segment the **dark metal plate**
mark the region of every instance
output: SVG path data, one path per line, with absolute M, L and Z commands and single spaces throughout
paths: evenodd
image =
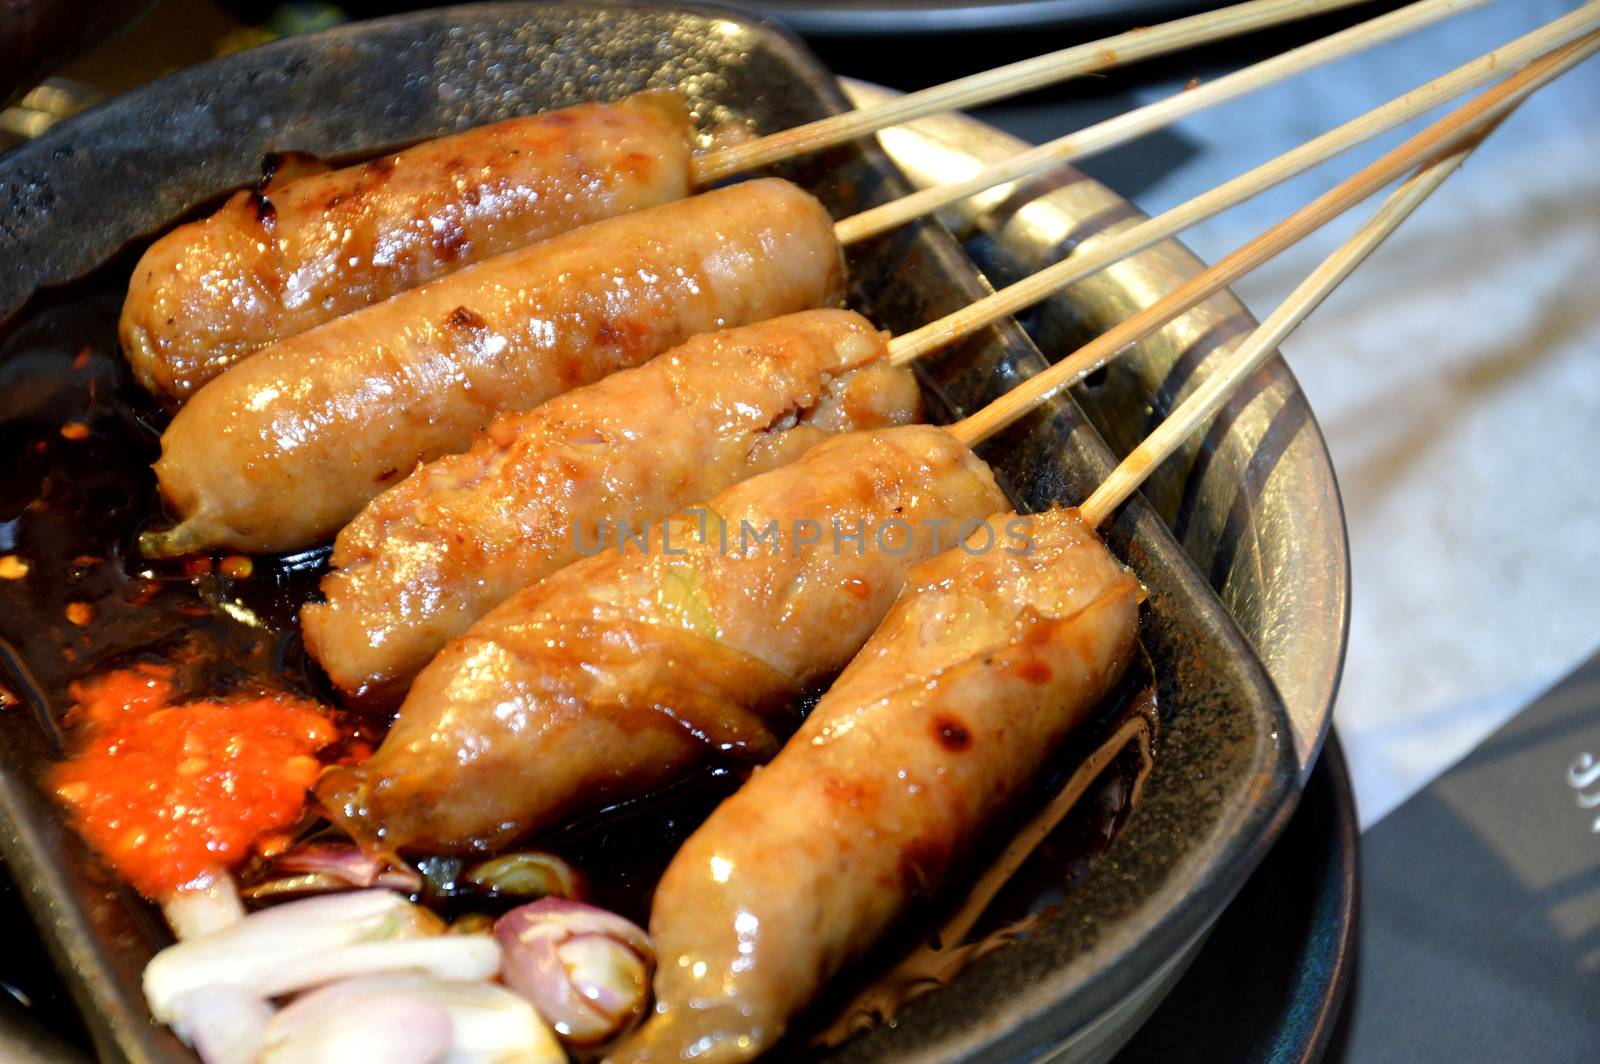
M 38 290 L 88 274 L 198 205 L 251 179 L 261 153 L 291 148 L 329 156 L 349 155 L 518 113 L 665 84 L 686 90 L 705 124 L 748 119 L 764 130 L 785 127 L 846 105 L 829 75 L 793 40 L 771 26 L 716 9 L 666 10 L 628 6 L 498 4 L 384 20 L 284 42 L 193 68 L 93 110 L 0 160 L 0 316 L 13 316 Z M 911 1006 L 898 1024 L 856 1038 L 831 1055 L 837 1060 L 1020 1060 L 1040 1058 L 1096 1032 L 1188 950 L 1241 884 L 1285 821 L 1298 791 L 1286 711 L 1250 647 L 1154 510 L 1136 499 L 1105 532 L 1113 548 L 1139 571 L 1150 591 L 1143 634 L 1160 676 L 1167 734 L 1142 804 L 1099 869 L 1028 939 L 993 955 L 947 990 Z M 111 886 L 37 784 L 49 754 L 42 732 L 25 713 L 0 714 L 0 849 L 71 986 L 102 1055 L 139 1061 L 186 1059 L 173 1038 L 149 1024 L 138 989 L 138 971 L 164 934 L 152 911 Z M 854 302 L 884 326 L 902 332 L 973 300 L 985 286 L 945 230 L 927 223 L 884 237 L 853 254 Z M 1113 458 L 1075 404 L 1063 398 L 983 449 L 1022 502 L 1035 507 L 1079 498 L 1112 467 Z M 972 410 L 1044 366 L 1038 352 L 1015 325 L 991 329 L 929 365 L 928 388 L 950 413 Z M 784 168 L 841 216 L 901 193 L 904 184 L 877 150 L 849 147 Z M 149 492 L 149 481 L 126 485 L 129 493 Z

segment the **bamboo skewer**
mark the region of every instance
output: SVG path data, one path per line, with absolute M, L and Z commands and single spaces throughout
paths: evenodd
M 1103 365 L 1122 350 L 1243 276 L 1428 158 L 1467 131 L 1497 120 L 1537 89 L 1600 49 L 1600 34 L 1593 34 L 1560 48 L 1509 77 L 1391 151 L 1157 301 L 974 414 L 949 427 L 953 436 L 971 446 L 1004 429 L 1050 396 Z
M 1298 327 L 1424 200 L 1455 172 L 1503 117 L 1463 134 L 1455 148 L 1419 170 L 1391 194 L 1360 230 L 1325 260 L 1259 325 L 1218 371 L 1209 377 L 1125 458 L 1079 508 L 1089 526 L 1097 526 L 1135 492 L 1152 471 L 1218 411 L 1237 387 L 1273 354 L 1284 339 Z
M 1011 64 L 909 94 L 880 107 L 847 112 L 699 156 L 693 161 L 692 182 L 698 186 L 790 157 L 834 145 L 895 125 L 942 111 L 970 107 L 1144 59 L 1349 7 L 1366 0 L 1251 0 L 1218 10 L 1133 30 Z
M 983 168 L 964 180 L 924 189 L 840 221 L 834 231 L 844 245 L 870 238 L 992 187 L 1121 145 L 1190 115 L 1288 79 L 1335 60 L 1413 32 L 1462 11 L 1483 5 L 1488 0 L 1422 0 L 1194 87 L 1079 130 Z
M 1176 234 L 1373 137 L 1397 127 L 1448 100 L 1472 90 L 1600 26 L 1600 3 L 1593 2 L 1478 58 L 1174 208 L 1115 235 L 1097 241 L 1063 260 L 978 301 L 957 312 L 890 341 L 891 363 L 902 366 L 974 330 L 1020 310 L 1069 285 Z

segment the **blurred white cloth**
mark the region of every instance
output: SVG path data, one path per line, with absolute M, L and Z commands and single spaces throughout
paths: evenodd
M 1372 823 L 1442 771 L 1600 646 L 1600 59 L 1593 59 L 1534 97 L 1286 344 L 1284 350 L 1327 436 L 1343 494 L 1352 548 L 1353 606 L 1350 648 L 1335 719 L 1351 763 L 1363 825 Z M 1476 11 L 1184 122 L 1173 131 L 1194 153 L 1138 196 L 1141 208 L 1155 213 L 1578 6 L 1546 0 L 1500 0 Z M 1204 259 L 1212 262 L 1417 129 L 1420 122 L 1191 231 L 1183 239 Z M 1259 318 L 1264 315 L 1374 208 L 1375 200 L 1234 287 Z

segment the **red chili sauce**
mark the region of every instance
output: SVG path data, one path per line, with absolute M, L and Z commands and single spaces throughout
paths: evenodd
M 110 672 L 72 687 L 80 743 L 75 754 L 55 767 L 50 781 L 56 794 L 71 809 L 76 827 L 118 872 L 147 897 L 157 898 L 213 869 L 240 863 L 264 835 L 298 822 L 320 765 L 314 753 L 337 739 L 337 731 L 317 702 L 287 694 L 246 696 L 217 701 L 173 702 L 175 670 L 157 664 Z

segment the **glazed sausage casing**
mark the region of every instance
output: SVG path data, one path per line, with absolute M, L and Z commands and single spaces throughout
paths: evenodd
M 372 162 L 237 193 L 217 213 L 174 230 L 151 245 L 134 270 L 119 327 L 123 347 L 140 382 L 169 405 L 178 406 L 207 381 L 255 350 L 475 263 L 587 223 L 686 196 L 689 190 L 688 116 L 681 102 L 670 94 L 652 93 L 611 104 L 589 104 L 513 119 L 433 140 Z
M 367 502 L 422 461 L 464 449 L 497 412 L 525 409 L 674 347 L 695 334 L 838 302 L 842 298 L 843 261 L 826 210 L 808 194 L 784 181 L 763 178 L 599 222 L 471 267 L 266 348 L 205 387 L 177 414 L 164 434 L 156 473 L 163 496 L 182 521 L 176 529 L 144 539 L 147 552 L 173 554 L 217 545 L 245 551 L 282 551 L 322 540 L 354 517 Z
M 326 604 L 307 605 L 301 615 L 307 646 L 345 695 L 380 702 L 391 702 L 436 652 L 505 597 L 579 557 L 580 543 L 597 543 L 604 526 L 665 516 L 753 475 L 786 463 L 829 434 L 909 423 L 920 411 L 918 386 L 910 371 L 887 365 L 885 336 L 857 313 L 818 309 L 698 337 L 647 363 L 549 401 L 534 410 L 498 417 L 467 451 L 430 462 L 372 501 L 336 538 L 330 574 L 321 582 Z
M 777 757 L 720 805 L 675 856 L 656 891 L 650 925 L 658 956 L 655 1014 L 607 1060 L 616 1064 L 700 1061 L 716 1064 L 749 1061 L 771 1046 L 829 978 L 872 945 L 915 895 L 937 892 L 993 819 L 1038 773 L 1055 747 L 1117 683 L 1134 653 L 1140 587 L 1072 509 L 1027 518 L 1028 552 L 1012 553 L 1009 513 L 990 520 L 987 552 L 950 551 L 911 570 L 905 591 L 882 625 Z
M 647 543 L 617 544 L 515 594 L 452 642 L 417 676 L 381 749 L 361 765 L 331 769 L 317 782 L 316 795 L 341 825 L 370 850 L 431 852 L 497 848 L 529 832 L 664 786 L 723 753 L 759 763 L 776 753 L 798 695 L 846 664 L 889 609 L 911 565 L 949 543 L 961 522 L 979 521 L 1005 504 L 988 468 L 941 429 L 910 426 L 828 438 L 791 463 L 720 492 L 695 513 L 652 526 Z M 863 548 L 833 539 L 833 528 L 867 531 Z M 892 520 L 898 520 L 881 550 L 872 537 Z M 771 525 L 774 538 L 756 538 Z

